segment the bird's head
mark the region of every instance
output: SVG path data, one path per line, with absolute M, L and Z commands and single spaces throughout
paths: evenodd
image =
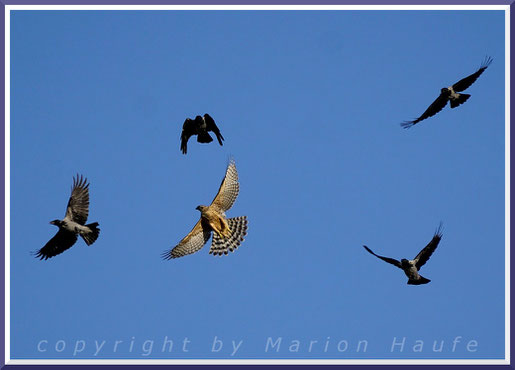
M 196 210 L 200 211 L 202 214 L 207 208 L 208 207 L 201 205 L 200 205 L 196 207 Z
M 60 226 L 61 225 L 61 221 L 57 219 L 56 220 L 50 221 L 50 224 L 57 226 Z
M 410 265 L 409 260 L 403 258 L 402 260 L 401 258 L 401 265 L 404 267 L 409 267 Z
M 450 89 L 445 87 L 443 88 L 441 88 L 441 93 L 444 94 L 448 94 L 450 93 Z

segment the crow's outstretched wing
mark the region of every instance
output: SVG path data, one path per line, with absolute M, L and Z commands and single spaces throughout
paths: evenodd
M 189 139 L 192 135 L 194 135 L 198 134 L 198 126 L 197 122 L 189 118 L 186 118 L 183 125 L 181 136 L 181 150 L 183 154 L 187 154 L 187 143 Z
M 410 121 L 406 121 L 400 124 L 404 128 L 409 128 L 419 122 L 425 119 L 433 116 L 439 112 L 444 108 L 448 101 L 448 96 L 442 92 L 438 97 L 426 110 L 421 116 L 414 120 Z
M 363 247 L 371 254 L 381 259 L 386 262 L 391 264 L 401 269 L 402 269 L 402 265 L 401 265 L 400 261 L 391 258 L 380 256 L 376 254 L 366 246 L 364 245 Z
M 70 248 L 77 240 L 77 235 L 72 232 L 60 229 L 55 236 L 50 239 L 43 248 L 36 252 L 34 254 L 36 258 L 40 258 L 41 260 L 50 258 L 59 254 Z
M 422 249 L 414 259 L 415 264 L 418 270 L 427 262 L 437 247 L 441 239 L 442 235 L 442 224 L 440 224 L 434 235 L 432 239 L 427 246 Z
M 71 194 L 67 207 L 65 218 L 66 219 L 70 220 L 82 225 L 86 223 L 88 217 L 89 209 L 89 184 L 87 183 L 87 179 L 82 176 L 77 174 L 73 182 Z
M 485 70 L 486 70 L 493 60 L 492 58 L 487 56 L 483 62 L 478 70 L 474 73 L 462 79 L 456 83 L 452 86 L 454 91 L 456 92 L 460 92 L 465 90 L 472 85 Z
M 214 119 L 207 113 L 203 116 L 206 123 L 206 125 L 207 131 L 211 131 L 214 132 L 217 138 L 220 145 L 223 145 L 222 141 L 224 140 L 223 136 L 221 134 L 219 129 L 216 125 Z

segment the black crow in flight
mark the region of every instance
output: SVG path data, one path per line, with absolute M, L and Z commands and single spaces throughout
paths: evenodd
M 423 265 L 427 262 L 437 247 L 441 239 L 442 235 L 441 228 L 443 224 L 440 224 L 433 237 L 427 246 L 423 248 L 413 260 L 401 259 L 401 261 L 391 258 L 380 256 L 376 254 L 366 246 L 364 244 L 364 248 L 373 255 L 403 270 L 409 280 L 408 280 L 407 284 L 414 285 L 428 284 L 430 280 L 421 276 L 418 272 Z
M 194 120 L 187 118 L 184 123 L 181 135 L 181 149 L 184 155 L 187 153 L 187 143 L 190 137 L 197 134 L 197 141 L 201 143 L 209 143 L 213 140 L 208 132 L 210 131 L 214 132 L 217 138 L 220 145 L 222 146 L 224 144 L 222 142 L 224 139 L 215 123 L 213 119 L 210 115 L 206 113 L 203 117 L 199 115 L 196 116 Z
M 491 63 L 493 59 L 490 57 L 486 57 L 478 70 L 474 73 L 462 79 L 450 87 L 442 88 L 440 94 L 437 98 L 427 109 L 421 116 L 414 120 L 401 123 L 402 128 L 408 128 L 425 119 L 433 116 L 439 112 L 444 108 L 448 101 L 450 102 L 450 107 L 454 108 L 467 101 L 470 96 L 469 94 L 459 93 L 465 90 L 472 85 Z
M 45 260 L 61 253 L 73 246 L 79 235 L 83 238 L 87 245 L 93 244 L 99 236 L 100 229 L 98 228 L 99 224 L 96 222 L 85 225 L 89 211 L 89 185 L 86 178 L 78 175 L 74 179 L 70 198 L 69 199 L 65 216 L 63 220 L 54 220 L 49 223 L 55 225 L 59 228 L 55 236 L 48 241 L 45 246 L 35 253 L 36 258 L 45 259 Z

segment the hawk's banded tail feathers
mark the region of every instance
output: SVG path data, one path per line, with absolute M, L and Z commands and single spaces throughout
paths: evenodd
M 240 245 L 244 238 L 247 233 L 248 225 L 247 216 L 239 216 L 241 217 L 229 218 L 227 220 L 231 233 L 229 237 L 223 238 L 219 236 L 216 232 L 213 235 L 211 247 L 209 253 L 215 255 L 219 255 L 228 254 L 228 252 L 232 252 Z

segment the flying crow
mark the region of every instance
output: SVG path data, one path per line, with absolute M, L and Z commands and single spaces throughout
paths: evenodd
M 433 116 L 439 112 L 444 108 L 448 101 L 450 102 L 450 107 L 454 108 L 465 102 L 471 96 L 468 94 L 458 93 L 465 90 L 472 85 L 491 63 L 493 59 L 490 57 L 486 57 L 478 70 L 474 73 L 462 79 L 450 87 L 442 88 L 440 94 L 421 116 L 414 120 L 401 123 L 402 128 L 408 128 L 425 119 Z
M 414 285 L 428 284 L 430 280 L 421 276 L 418 272 L 423 265 L 427 262 L 437 247 L 441 239 L 442 235 L 441 228 L 442 224 L 440 224 L 433 237 L 427 246 L 423 248 L 413 260 L 401 259 L 401 261 L 391 258 L 380 256 L 376 254 L 366 246 L 364 244 L 364 247 L 368 252 L 384 261 L 393 265 L 403 270 L 409 280 L 408 280 L 407 284 Z
M 190 137 L 197 134 L 197 141 L 201 143 L 209 143 L 213 140 L 208 132 L 210 131 L 214 132 L 217 138 L 220 145 L 222 146 L 224 144 L 222 142 L 224 139 L 215 123 L 213 119 L 210 115 L 206 113 L 203 117 L 199 115 L 196 116 L 194 120 L 187 118 L 184 123 L 181 135 L 181 149 L 184 155 L 187 153 L 187 143 Z
M 93 244 L 99 236 L 100 229 L 98 228 L 99 224 L 96 222 L 85 225 L 88 216 L 89 208 L 89 185 L 86 178 L 78 175 L 74 179 L 70 198 L 69 199 L 65 216 L 63 220 L 54 220 L 49 223 L 55 225 L 59 228 L 55 236 L 48 241 L 45 246 L 35 253 L 36 258 L 45 259 L 45 260 L 61 253 L 73 246 L 77 240 L 77 234 L 83 238 L 87 245 Z

